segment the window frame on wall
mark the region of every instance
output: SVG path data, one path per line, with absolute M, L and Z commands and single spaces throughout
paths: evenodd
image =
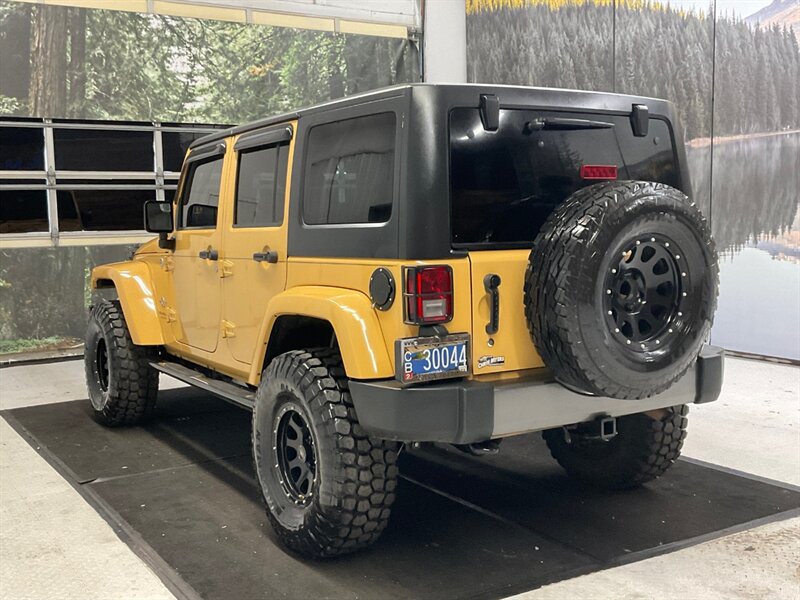
M 143 242 L 153 237 L 143 227 L 120 229 L 106 228 L 71 230 L 59 221 L 59 194 L 66 192 L 127 192 L 134 196 L 150 191 L 153 200 L 165 201 L 167 196 L 175 196 L 181 172 L 164 170 L 164 134 L 189 134 L 185 139 L 177 138 L 177 153 L 174 149 L 171 154 L 184 153 L 193 140 L 224 127 L 219 125 L 113 121 L 98 121 L 9 117 L 0 117 L 0 135 L 7 129 L 35 129 L 42 133 L 42 169 L 32 170 L 0 169 L 0 192 L 44 191 L 46 196 L 47 230 L 0 233 L 0 247 L 26 247 L 66 245 L 91 245 L 106 243 L 122 243 Z M 56 141 L 57 133 L 64 130 L 97 131 L 109 136 L 116 132 L 140 132 L 148 134 L 152 140 L 152 167 L 148 170 L 91 170 L 57 169 L 58 145 Z M 75 208 L 80 223 L 80 209 L 77 204 Z

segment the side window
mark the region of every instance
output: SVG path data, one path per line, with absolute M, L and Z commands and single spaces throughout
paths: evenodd
M 279 226 L 283 221 L 283 215 L 285 195 L 285 188 L 288 160 L 288 145 L 284 144 L 243 151 L 239 153 L 234 221 L 234 226 L 247 227 Z
M 394 113 L 383 113 L 315 126 L 311 129 L 308 140 L 303 207 L 303 219 L 306 224 L 350 224 L 387 222 L 391 217 L 394 185 L 394 158 L 396 119 Z
M 190 164 L 184 191 L 181 198 L 181 204 L 179 228 L 212 228 L 216 227 L 222 171 L 223 157 L 222 156 L 209 160 Z

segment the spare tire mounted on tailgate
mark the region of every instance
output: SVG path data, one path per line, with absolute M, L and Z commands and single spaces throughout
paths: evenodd
M 631 181 L 603 183 L 579 190 L 552 213 L 535 240 L 525 280 L 525 300 L 526 320 L 539 354 L 558 380 L 568 387 L 591 394 L 628 399 L 644 398 L 665 390 L 686 372 L 708 337 L 716 304 L 718 281 L 717 256 L 708 226 L 699 210 L 682 192 L 662 184 Z

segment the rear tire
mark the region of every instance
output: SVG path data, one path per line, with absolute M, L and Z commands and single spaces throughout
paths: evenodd
M 154 347 L 134 345 L 119 302 L 103 300 L 93 307 L 89 319 L 85 344 L 84 357 L 87 388 L 95 419 L 102 424 L 111 427 L 136 425 L 151 417 L 157 398 L 159 373 L 148 364 L 156 356 Z
M 579 425 L 572 429 L 560 428 L 543 431 L 543 436 L 552 455 L 571 477 L 597 487 L 617 490 L 637 487 L 661 476 L 671 467 L 680 455 L 683 442 L 687 434 L 688 406 L 682 405 L 661 410 L 619 417 L 617 421 L 617 436 L 608 441 L 589 440 L 584 437 L 585 425 Z
M 290 549 L 305 557 L 324 558 L 356 551 L 375 542 L 387 525 L 397 483 L 398 443 L 369 438 L 358 422 L 348 388 L 348 382 L 338 350 L 323 348 L 304 351 L 291 351 L 276 357 L 264 372 L 257 392 L 253 418 L 253 448 L 256 471 L 270 522 L 282 542 Z

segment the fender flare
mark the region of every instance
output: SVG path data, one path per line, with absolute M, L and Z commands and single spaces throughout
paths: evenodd
M 129 331 L 134 344 L 143 346 L 164 344 L 163 334 L 157 308 L 153 286 L 148 266 L 142 261 L 128 261 L 98 266 L 92 270 L 91 281 L 91 289 L 103 289 L 102 280 L 109 280 L 114 284 Z
M 369 299 L 361 292 L 340 288 L 320 286 L 298 286 L 285 291 L 273 297 L 269 302 L 259 338 L 259 352 L 252 364 L 250 381 L 257 381 L 260 375 L 268 343 L 275 323 L 279 317 L 289 315 L 307 316 L 326 321 L 332 326 L 338 341 L 346 374 L 354 379 L 390 378 L 394 376 L 392 361 L 387 352 L 381 326 Z

